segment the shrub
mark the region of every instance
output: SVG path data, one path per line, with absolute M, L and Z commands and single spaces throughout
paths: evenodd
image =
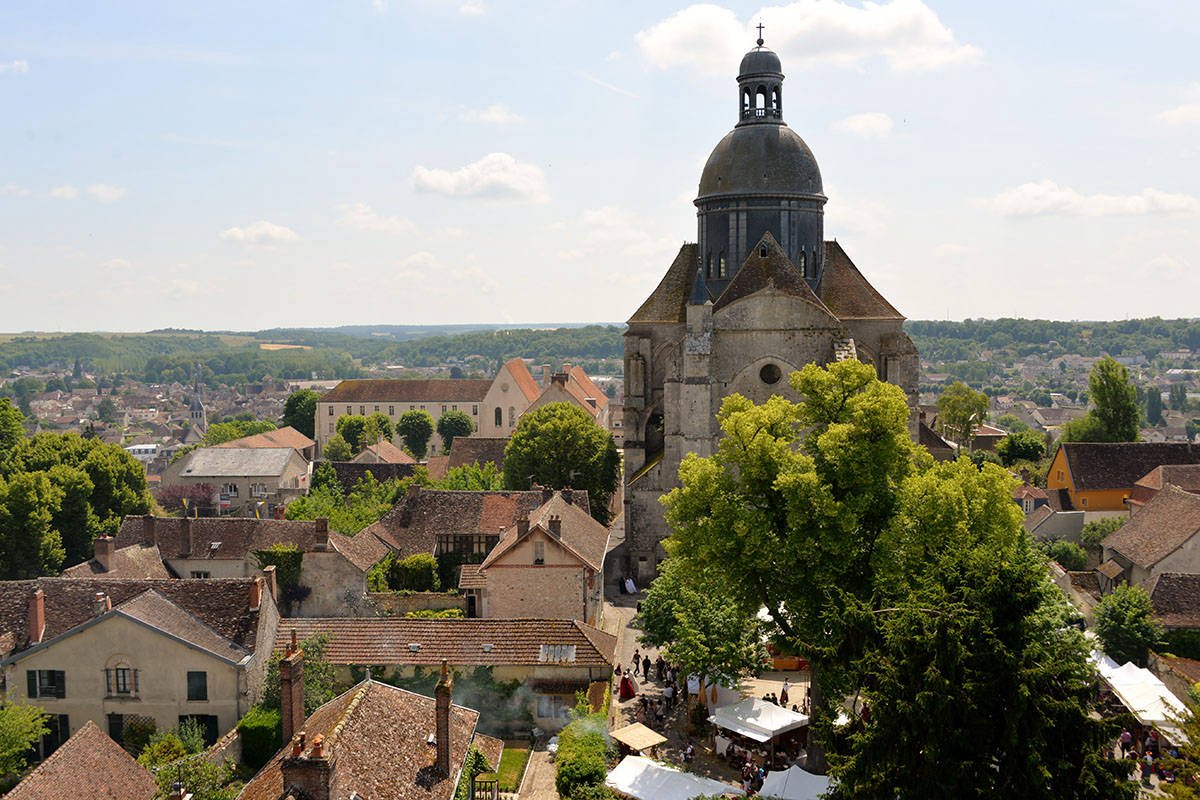
M 124 748 L 136 758 L 146 747 L 157 729 L 155 718 L 143 716 L 126 716 L 122 728 L 122 743 Z
M 1048 556 L 1062 566 L 1065 570 L 1076 571 L 1085 569 L 1087 565 L 1087 554 L 1083 547 L 1075 543 L 1063 540 L 1058 540 L 1050 543 L 1046 550 Z
M 251 770 L 257 772 L 282 746 L 281 714 L 279 710 L 266 708 L 260 705 L 252 707 L 238 723 L 237 727 L 242 741 L 242 762 Z
M 569 757 L 565 759 L 560 755 L 558 759 L 558 765 L 555 783 L 560 796 L 568 798 L 574 797 L 576 792 L 584 787 L 603 784 L 606 776 L 606 765 L 603 758 L 592 753 Z
M 456 618 L 462 618 L 464 615 L 462 608 L 448 608 L 444 609 L 423 609 L 406 612 L 403 617 L 407 618 L 441 619 Z
M 389 584 L 396 588 L 418 591 L 437 591 L 440 587 L 437 561 L 431 553 L 418 553 L 394 563 L 393 570 L 394 580 L 389 580 Z

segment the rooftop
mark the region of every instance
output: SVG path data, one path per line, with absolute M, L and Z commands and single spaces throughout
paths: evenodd
M 320 403 L 345 402 L 481 402 L 493 381 L 468 379 L 431 379 L 409 380 L 385 379 L 355 379 L 343 381 L 320 398 Z
M 1136 564 L 1145 567 L 1152 566 L 1176 550 L 1200 531 L 1200 497 L 1183 491 L 1177 487 L 1169 485 L 1148 502 L 1119 529 L 1107 537 L 1103 542 L 1104 548 L 1114 550 Z
M 247 447 L 229 448 L 207 447 L 195 450 L 185 456 L 188 460 L 179 474 L 183 477 L 201 478 L 246 477 L 273 477 L 282 475 L 291 459 L 298 454 L 292 447 Z
M 61 746 L 5 796 L 6 800 L 61 800 L 68 797 L 78 797 L 85 786 L 88 800 L 152 800 L 157 794 L 157 782 L 151 773 L 139 764 L 120 746 L 89 720 Z
M 1195 629 L 1200 628 L 1200 574 L 1163 573 L 1157 576 L 1149 590 L 1151 602 L 1157 619 L 1166 628 L 1184 628 Z
M 1091 491 L 1111 489 L 1128 489 L 1158 466 L 1166 464 L 1200 464 L 1200 448 L 1187 443 L 1094 443 L 1070 442 L 1060 444 L 1076 491 Z
M 281 428 L 213 445 L 217 448 L 273 448 L 288 447 L 296 450 L 302 451 L 315 445 L 315 441 L 289 425 Z

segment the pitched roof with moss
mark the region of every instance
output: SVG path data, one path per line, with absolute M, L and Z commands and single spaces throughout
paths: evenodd
M 89 719 L 84 725 L 4 797 L 9 800 L 60 800 L 71 797 L 85 797 L 89 800 L 151 800 L 156 796 L 158 787 L 155 777 Z
M 1177 550 L 1200 532 L 1200 497 L 1169 485 L 1147 503 L 1120 528 L 1104 539 L 1103 548 L 1116 551 L 1136 565 L 1150 567 Z

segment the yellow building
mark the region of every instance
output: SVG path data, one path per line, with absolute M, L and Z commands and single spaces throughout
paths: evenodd
M 1046 485 L 1052 506 L 1057 510 L 1104 511 L 1125 511 L 1135 483 L 1157 467 L 1166 464 L 1200 464 L 1200 448 L 1187 443 L 1099 443 L 1067 442 L 1060 444 L 1047 472 Z

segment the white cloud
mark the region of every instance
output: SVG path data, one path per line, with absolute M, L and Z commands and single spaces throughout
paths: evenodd
M 505 125 L 522 122 L 523 117 L 502 104 L 494 104 L 483 109 L 463 109 L 459 116 L 461 120 L 468 122 L 482 123 L 498 125 Z
M 106 204 L 115 202 L 124 196 L 126 190 L 124 188 L 98 183 L 88 187 L 87 192 L 96 199 L 101 202 Z
M 203 287 L 199 281 L 191 279 L 174 278 L 169 282 L 169 295 L 175 299 L 184 299 L 196 297 L 202 293 Z
M 884 112 L 865 112 L 848 116 L 834 123 L 833 128 L 838 131 L 845 132 L 865 138 L 881 138 L 890 134 L 894 124 L 892 118 Z
M 1143 189 L 1140 193 L 1127 195 L 1095 194 L 1085 195 L 1069 187 L 1061 187 L 1051 179 L 1023 184 L 1001 192 L 987 202 L 1004 216 L 1035 216 L 1052 214 L 1089 217 L 1106 216 L 1131 216 L 1155 214 L 1200 214 L 1200 198 L 1185 194 L 1164 192 L 1153 188 Z
M 29 69 L 28 63 L 24 60 L 15 60 L 5 63 L 0 63 L 0 74 L 10 73 L 15 74 L 21 74 L 28 73 Z
M 388 5 L 387 0 L 372 0 L 372 6 L 374 10 L 380 13 L 386 12 Z
M 586 210 L 581 214 L 579 222 L 573 229 L 585 231 L 581 241 L 587 248 L 564 251 L 572 258 L 584 257 L 598 250 L 608 251 L 624 258 L 647 260 L 656 263 L 673 255 L 679 244 L 673 237 L 653 235 L 646 230 L 643 219 L 631 209 L 613 206 L 604 206 Z
M 76 199 L 80 193 L 77 187 L 70 185 L 62 185 L 51 189 L 49 193 L 51 197 L 59 199 Z
M 274 224 L 264 220 L 260 220 L 244 227 L 230 227 L 220 233 L 220 239 L 228 241 L 236 241 L 254 244 L 267 244 L 294 241 L 300 238 L 294 231 L 286 227 Z
M 837 0 L 800 0 L 786 5 L 764 7 L 743 23 L 732 10 L 712 4 L 694 4 L 637 34 L 635 40 L 646 61 L 659 68 L 686 66 L 710 73 L 726 74 L 758 36 L 753 28 L 760 20 L 765 26 L 764 39 L 788 64 L 827 63 L 851 65 L 880 56 L 895 70 L 926 70 L 974 60 L 981 54 L 978 48 L 958 42 L 954 34 L 922 0 L 893 0 L 889 2 L 866 2 L 860 6 Z
M 340 226 L 357 230 L 395 234 L 405 234 L 414 232 L 417 228 L 410 220 L 400 217 L 390 217 L 381 215 L 365 203 L 354 203 L 338 206 L 343 215 L 337 220 Z
M 112 258 L 100 264 L 101 268 L 109 270 L 118 271 L 129 269 L 132 265 L 128 260 L 119 258 Z
M 1190 104 L 1184 104 L 1161 112 L 1156 116 L 1159 120 L 1172 125 L 1189 125 L 1200 124 L 1200 103 L 1192 103 Z
M 829 200 L 825 208 L 826 232 L 835 234 L 852 233 L 865 237 L 876 237 L 886 231 L 891 211 L 890 207 L 883 201 L 844 196 L 826 184 L 825 190 Z
M 14 183 L 0 184 L 0 196 L 24 197 L 29 195 L 30 191 L 24 187 Z
M 487 13 L 484 3 L 479 0 L 468 0 L 459 6 L 459 13 L 468 16 L 481 16 Z
M 507 153 L 492 153 L 479 160 L 455 170 L 446 170 L 421 166 L 415 167 L 412 177 L 414 187 L 421 191 L 452 196 L 480 197 L 535 202 L 545 202 L 548 198 L 544 173 L 536 165 L 520 163 Z

